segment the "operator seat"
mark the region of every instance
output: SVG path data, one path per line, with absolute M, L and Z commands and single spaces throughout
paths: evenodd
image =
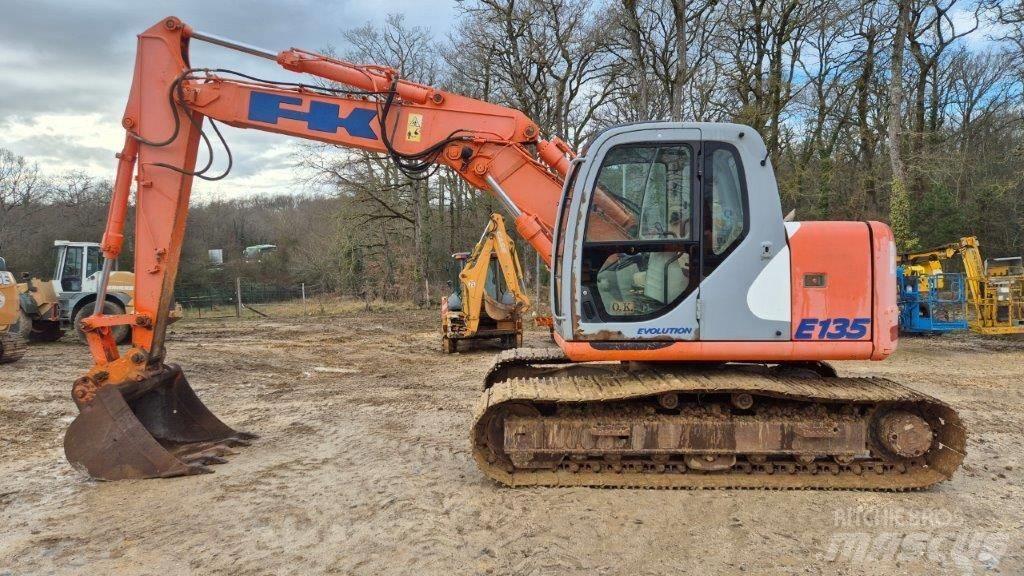
M 644 281 L 644 295 L 663 304 L 667 304 L 673 301 L 684 292 L 688 285 L 688 254 L 680 252 L 651 252 L 648 257 L 648 265 Z

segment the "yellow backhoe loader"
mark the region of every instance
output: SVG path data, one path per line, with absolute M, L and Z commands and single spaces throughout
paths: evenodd
M 523 272 L 514 242 L 507 233 L 503 217 L 498 214 L 492 214 L 483 234 L 471 253 L 453 253 L 453 279 L 449 281 L 455 291 L 441 301 L 442 331 L 442 346 L 445 353 L 457 352 L 459 340 L 501 339 L 502 348 L 509 349 L 521 346 L 523 341 L 523 315 L 532 305 L 523 285 Z

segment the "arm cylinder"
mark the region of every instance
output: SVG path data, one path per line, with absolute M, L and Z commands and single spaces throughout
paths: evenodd
M 370 91 L 385 91 L 391 89 L 392 79 L 384 71 L 397 75 L 395 71 L 377 67 L 363 67 L 319 55 L 293 49 L 281 52 L 276 59 L 283 68 L 296 72 L 311 74 L 363 90 Z M 419 104 L 430 102 L 440 104 L 443 100 L 441 93 L 429 87 L 406 81 L 399 80 L 394 89 L 402 99 Z
M 120 253 L 123 243 L 123 235 L 131 184 L 134 172 L 138 148 L 138 141 L 129 134 L 126 139 L 122 152 L 117 155 L 118 163 L 111 202 L 108 212 L 108 218 L 101 245 L 104 257 L 111 260 L 116 260 Z

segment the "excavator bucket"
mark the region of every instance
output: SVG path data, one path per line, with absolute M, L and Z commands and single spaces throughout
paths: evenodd
M 66 458 L 75 468 L 86 471 L 91 477 L 104 480 L 163 478 L 212 472 L 206 465 L 224 463 L 223 456 L 235 454 L 230 448 L 247 445 L 254 435 L 238 432 L 221 422 L 198 398 L 179 367 L 168 365 L 163 372 L 131 389 L 146 391 L 135 396 L 114 386 L 102 388 L 90 404 L 81 407 L 81 412 L 69 426 L 64 442 Z

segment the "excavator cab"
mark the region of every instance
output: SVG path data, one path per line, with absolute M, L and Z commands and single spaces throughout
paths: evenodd
M 556 331 L 564 341 L 613 341 L 686 340 L 788 340 L 791 333 L 790 266 L 786 232 L 778 195 L 748 190 L 748 182 L 758 182 L 758 188 L 774 191 L 774 176 L 760 137 L 740 125 L 682 125 L 678 123 L 642 123 L 611 128 L 597 136 L 566 180 L 556 229 L 552 297 Z M 607 209 L 609 199 L 615 203 L 618 213 Z

